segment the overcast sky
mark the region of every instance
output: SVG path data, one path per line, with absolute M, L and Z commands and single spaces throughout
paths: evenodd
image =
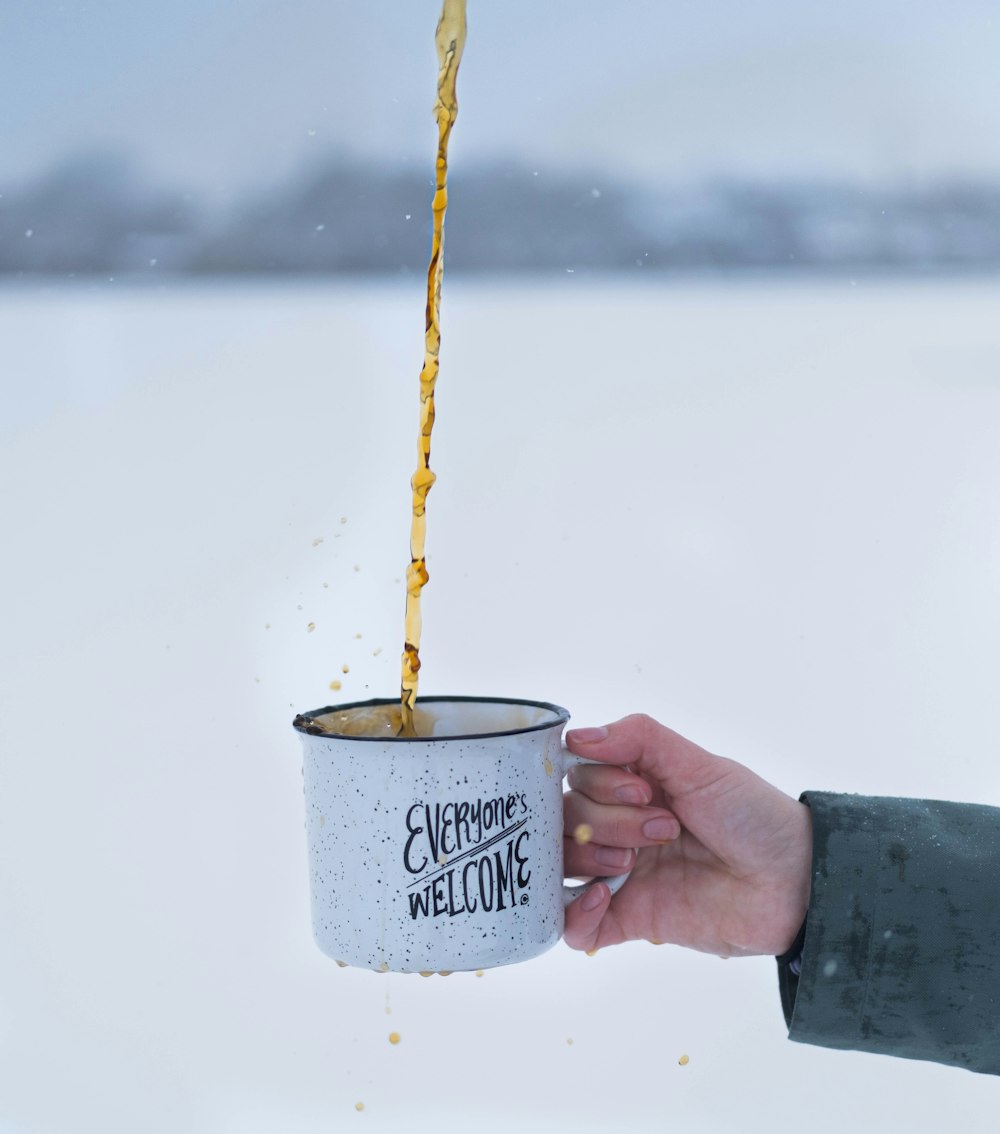
M 720 173 L 904 180 L 956 176 L 1000 178 L 1000 21 L 996 0 L 636 0 L 469 0 L 470 34 L 459 82 L 461 113 L 454 137 L 456 160 L 497 154 L 543 168 L 584 167 L 655 179 L 690 179 Z M 430 164 L 433 142 L 434 31 L 440 0 L 175 0 L 160 4 L 121 0 L 6 0 L 0 7 L 0 190 L 37 174 L 69 155 L 100 147 L 132 151 L 161 179 L 223 194 L 266 183 L 338 148 Z

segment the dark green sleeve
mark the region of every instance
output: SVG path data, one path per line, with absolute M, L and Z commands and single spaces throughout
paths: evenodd
M 790 1039 L 804 1043 L 934 1061 L 1000 1075 L 1000 808 L 922 800 L 894 799 L 810 792 L 801 796 L 812 811 L 814 841 L 812 887 L 798 975 L 788 956 L 779 959 L 779 979 Z

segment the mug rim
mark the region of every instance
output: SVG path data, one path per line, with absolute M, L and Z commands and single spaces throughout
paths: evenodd
M 418 743 L 431 744 L 446 741 L 476 740 L 517 735 L 565 725 L 570 719 L 570 711 L 554 703 L 522 698 L 457 695 L 434 695 L 419 698 L 418 705 L 434 703 L 454 703 L 499 704 L 515 706 L 526 706 L 548 710 L 556 714 L 554 719 L 523 727 L 472 733 L 459 733 L 429 737 L 411 736 L 358 736 L 310 728 L 309 724 L 318 717 L 330 713 L 355 709 L 399 705 L 400 698 L 375 698 L 320 708 L 297 714 L 291 725 L 302 735 L 337 740 L 383 743 Z

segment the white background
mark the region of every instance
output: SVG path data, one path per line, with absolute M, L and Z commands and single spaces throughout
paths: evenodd
M 588 958 L 561 947 L 522 967 L 426 980 L 336 969 L 310 943 L 298 743 L 290 717 L 334 699 L 394 693 L 397 683 L 422 330 L 420 285 L 242 286 L 133 290 L 108 282 L 72 289 L 6 289 L 1 301 L 0 608 L 0 1130 L 3 1134 L 395 1130 L 474 1122 L 476 1130 L 689 1131 L 995 1130 L 996 1081 L 952 1069 L 800 1047 L 785 1040 L 772 960 L 728 961 L 639 944 Z M 570 275 L 549 285 L 447 283 L 425 604 L 424 692 L 526 696 L 567 704 L 579 725 L 646 710 L 708 747 L 745 762 L 792 794 L 810 787 L 998 802 L 1000 339 L 996 283 L 604 284 Z

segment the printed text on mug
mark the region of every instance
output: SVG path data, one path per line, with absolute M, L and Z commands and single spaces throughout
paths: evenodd
M 414 877 L 407 895 L 411 918 L 453 916 L 466 913 L 499 911 L 528 902 L 527 887 L 532 873 L 528 865 L 528 806 L 524 794 L 514 793 L 495 798 L 429 804 L 416 802 L 406 813 L 407 838 L 403 855 L 405 870 Z

